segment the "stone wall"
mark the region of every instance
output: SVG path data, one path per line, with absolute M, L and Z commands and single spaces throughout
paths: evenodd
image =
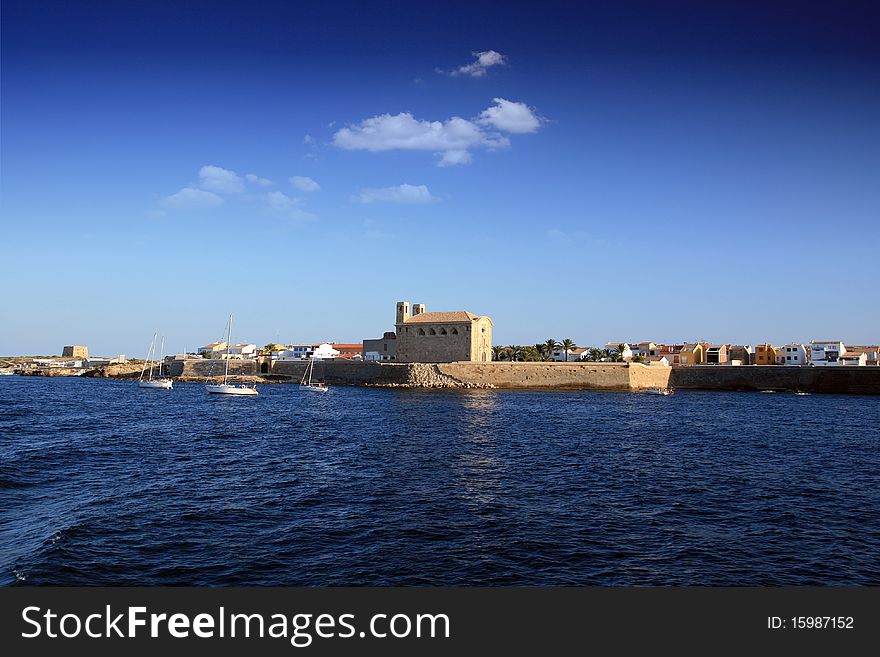
M 357 385 L 377 382 L 382 379 L 383 371 L 379 362 L 371 362 L 340 360 L 315 360 L 312 380 L 322 380 L 330 384 Z M 297 383 L 302 377 L 308 361 L 275 361 L 272 365 L 271 374 L 290 376 Z
M 749 390 L 770 390 L 857 394 L 880 394 L 880 367 L 833 366 L 827 367 L 747 366 L 694 366 L 672 368 L 670 382 L 673 387 L 684 389 Z
M 205 378 L 209 376 L 222 377 L 225 369 L 225 359 L 193 359 L 184 361 L 172 361 L 168 368 L 168 374 L 175 377 L 198 378 Z M 229 364 L 229 374 L 236 376 L 252 376 L 258 374 L 258 365 L 256 361 L 230 359 Z
M 769 390 L 856 394 L 880 394 L 880 367 L 849 367 L 719 366 L 666 367 L 633 363 L 549 363 L 545 362 L 435 363 L 364 362 L 340 360 L 315 362 L 313 378 L 334 385 L 377 385 L 423 387 L 470 387 L 623 390 L 641 390 L 671 386 L 680 389 L 739 390 Z M 171 376 L 206 377 L 212 363 L 208 359 L 173 363 L 170 372 Z M 269 374 L 284 376 L 297 383 L 305 371 L 307 361 L 274 362 Z M 230 361 L 230 372 L 239 375 L 257 375 L 257 364 L 252 361 Z M 223 375 L 223 360 L 215 360 L 214 376 Z

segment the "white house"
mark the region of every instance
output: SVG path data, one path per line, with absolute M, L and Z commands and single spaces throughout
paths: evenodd
M 339 350 L 335 349 L 328 343 L 322 343 L 316 348 L 312 354 L 312 359 L 317 360 L 328 360 L 336 358 L 341 353 Z
M 633 352 L 631 346 L 627 343 L 611 342 L 607 342 L 604 348 L 610 352 L 615 352 L 620 350 L 622 357 L 626 360 L 630 360 L 633 356 Z
M 844 344 L 840 341 L 812 341 L 810 344 L 810 364 L 813 366 L 826 366 L 837 365 L 839 357 L 846 352 Z
M 867 354 L 864 352 L 845 352 L 839 357 L 838 361 L 840 365 L 863 366 L 867 366 Z
M 566 359 L 566 353 L 564 349 L 558 347 L 551 352 L 551 360 L 557 362 L 572 362 L 581 360 L 588 351 L 588 348 L 577 348 L 568 350 L 568 354 Z
M 229 357 L 233 359 L 250 359 L 255 357 L 257 349 L 256 345 L 251 343 L 241 343 L 243 344 L 230 345 L 228 351 Z
M 285 350 L 272 353 L 273 358 L 280 361 L 303 360 L 310 358 L 319 345 L 317 344 L 290 344 Z
M 810 353 L 803 344 L 791 343 L 785 345 L 778 350 L 777 354 L 783 357 L 782 364 L 788 366 L 801 366 L 809 364 L 809 357 Z

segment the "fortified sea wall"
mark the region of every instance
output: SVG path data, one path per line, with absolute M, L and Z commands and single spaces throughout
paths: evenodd
M 576 389 L 614 390 L 640 390 L 669 387 L 681 389 L 730 390 L 768 390 L 855 394 L 880 394 L 880 367 L 860 367 L 838 366 L 824 368 L 772 366 L 708 366 L 666 367 L 633 363 L 586 363 L 504 362 L 479 363 L 463 362 L 430 364 L 346 361 L 315 361 L 313 378 L 334 385 L 364 385 L 439 388 Z M 192 360 L 172 366 L 170 375 L 188 378 L 205 378 L 212 367 L 212 361 Z M 296 382 L 302 377 L 307 363 L 303 361 L 274 362 L 266 374 Z M 259 365 L 252 361 L 230 361 L 230 374 L 251 376 L 259 374 Z M 213 361 L 214 376 L 222 375 L 223 360 Z
M 825 367 L 751 366 L 691 366 L 671 368 L 670 385 L 676 388 L 718 390 L 768 390 L 855 394 L 880 394 L 880 367 L 838 366 Z

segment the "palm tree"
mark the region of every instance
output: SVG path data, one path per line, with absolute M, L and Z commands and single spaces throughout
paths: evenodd
M 521 346 L 512 345 L 507 348 L 507 355 L 510 361 L 513 362 L 521 358 L 523 350 Z
M 548 359 L 546 351 L 546 345 L 542 343 L 538 344 L 535 344 L 534 347 L 535 350 L 539 356 L 539 360 L 543 361 Z
M 606 356 L 605 352 L 601 349 L 593 347 L 588 353 L 587 360 L 594 362 L 599 362 Z
M 552 359 L 553 351 L 559 346 L 557 342 L 553 339 L 548 339 L 545 343 L 545 348 L 549 358 Z
M 562 341 L 561 345 L 565 352 L 565 361 L 568 362 L 568 358 L 569 352 L 577 347 L 575 343 L 570 339 L 567 338 Z
M 504 347 L 498 346 L 493 346 L 492 348 L 493 360 L 499 361 L 503 359 L 505 355 L 505 351 Z

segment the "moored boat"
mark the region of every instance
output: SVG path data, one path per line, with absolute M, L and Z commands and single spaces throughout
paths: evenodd
M 250 396 L 259 395 L 255 384 L 247 384 L 241 383 L 237 384 L 229 383 L 229 346 L 231 342 L 231 329 L 234 315 L 230 314 L 227 329 L 226 354 L 223 381 L 218 384 L 210 383 L 210 374 L 205 384 L 206 392 L 213 394 L 220 394 L 244 396 Z

